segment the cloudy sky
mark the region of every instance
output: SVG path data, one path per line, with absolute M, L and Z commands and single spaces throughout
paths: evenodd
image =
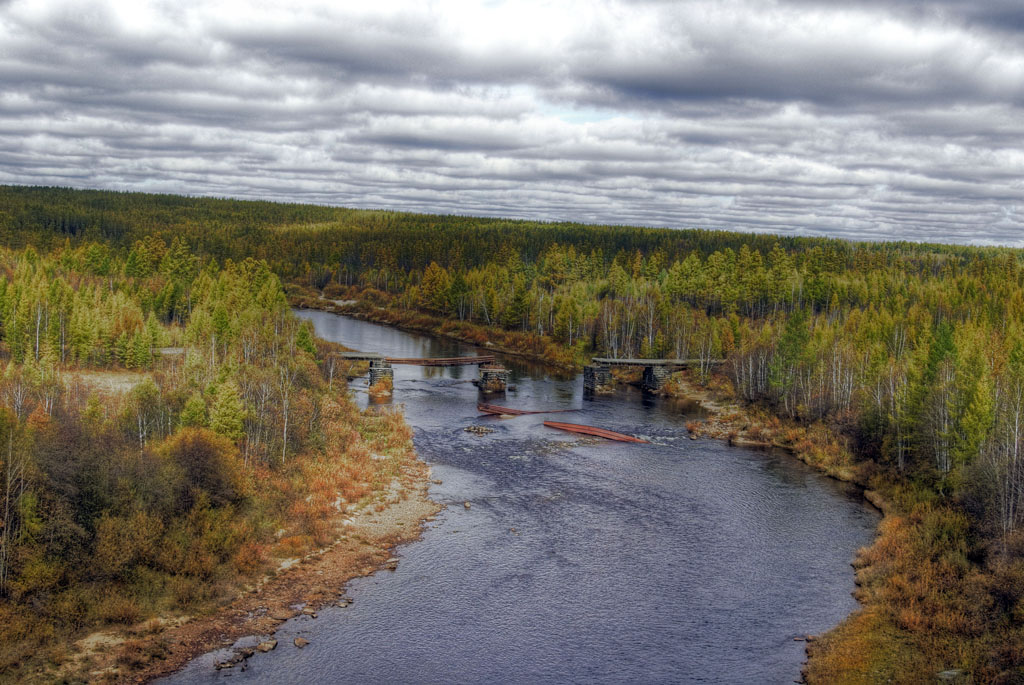
M 632 0 L 448 2 L 213 2 L 124 0 L 0 0 L 0 182 L 195 194 L 480 215 L 838 236 L 859 239 L 901 239 L 1024 245 L 1024 4 L 1017 0 L 848 0 Z

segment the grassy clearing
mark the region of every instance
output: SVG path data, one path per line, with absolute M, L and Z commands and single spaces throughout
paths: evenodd
M 69 374 L 72 381 L 78 380 L 87 388 L 105 395 L 123 395 L 150 376 L 146 373 L 124 370 L 78 370 Z

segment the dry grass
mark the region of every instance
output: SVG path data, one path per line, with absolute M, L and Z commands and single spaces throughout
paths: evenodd
M 973 537 L 966 515 L 943 503 L 917 502 L 905 514 L 887 516 L 879 526 L 879 535 L 873 545 L 860 551 L 856 560 L 859 599 L 866 605 L 809 649 L 808 683 L 934 682 L 934 674 L 946 669 L 962 669 L 971 674 L 975 682 L 1021 682 L 1024 670 L 1024 616 L 1018 612 L 1024 605 L 1024 562 L 1012 563 L 997 559 L 985 564 L 971 562 Z M 892 498 L 907 501 L 914 496 L 909 492 L 891 492 Z
M 384 377 L 369 387 L 368 394 L 374 397 L 378 397 L 391 396 L 393 389 L 393 383 L 392 378 Z
M 72 381 L 77 379 L 85 386 L 106 395 L 124 395 L 150 375 L 148 373 L 124 370 L 80 370 L 70 374 Z
M 147 665 L 155 659 L 163 658 L 168 650 L 161 640 L 127 640 L 121 646 L 116 659 L 117 664 L 131 668 L 136 669 Z
M 768 442 L 771 438 L 771 433 L 762 425 L 755 423 L 747 428 L 745 436 L 751 440 Z

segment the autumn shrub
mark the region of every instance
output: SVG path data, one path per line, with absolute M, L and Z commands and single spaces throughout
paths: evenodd
M 791 428 L 784 431 L 782 435 L 782 443 L 793 445 L 802 440 L 805 434 L 804 430 L 800 428 Z
M 325 298 L 332 299 L 346 299 L 347 288 L 337 283 L 329 283 L 323 288 L 322 293 Z
M 1022 645 L 1021 626 L 1005 623 L 1024 594 L 1024 566 L 998 561 L 989 571 L 970 562 L 973 536 L 966 514 L 945 504 L 918 501 L 906 515 L 888 515 L 879 526 L 879 535 L 873 544 L 859 552 L 855 564 L 866 607 L 852 615 L 822 641 L 811 647 L 809 682 L 915 682 L 920 673 L 934 673 L 957 665 L 968 667 L 978 682 L 1014 682 L 1006 679 L 1007 669 L 1020 668 L 1020 658 L 1004 652 L 1007 645 Z M 994 634 L 1002 635 L 1002 646 L 990 639 Z M 913 494 L 902 496 L 909 501 Z
M 305 530 L 308 534 L 312 542 L 311 546 L 315 548 L 322 548 L 327 546 L 335 539 L 336 535 L 333 525 L 329 518 L 331 512 L 325 511 L 323 517 L 307 519 L 305 526 Z
M 121 577 L 136 565 L 155 562 L 163 533 L 163 523 L 159 518 L 142 512 L 136 512 L 130 516 L 113 516 L 109 514 L 102 515 L 96 526 L 95 542 L 92 561 L 95 574 L 99 577 L 111 579 Z
M 383 377 L 368 388 L 368 393 L 372 396 L 384 396 L 391 395 L 393 390 L 393 383 L 391 378 L 387 377 Z
M 251 575 L 263 568 L 267 560 L 267 550 L 266 545 L 251 541 L 242 544 L 232 559 L 232 566 L 239 573 L 246 576 Z
M 208 508 L 198 507 L 191 514 L 174 525 L 164 539 L 159 560 L 160 565 L 166 572 L 186 575 L 201 579 L 210 579 L 215 575 L 220 562 L 229 560 L 233 556 L 234 547 L 230 545 L 231 536 L 229 532 L 217 530 L 214 526 L 218 525 L 219 520 L 211 516 Z
M 13 605 L 0 603 L 0 673 L 8 673 L 33 656 L 40 646 L 50 643 L 56 637 L 57 632 L 52 624 L 41 620 L 36 616 Z
M 173 576 L 168 580 L 168 588 L 173 606 L 180 610 L 194 610 L 207 602 L 213 594 L 213 589 L 210 584 L 202 579 L 189 575 L 182 574 Z
M 275 550 L 277 556 L 291 557 L 300 555 L 312 548 L 312 538 L 307 535 L 290 535 L 279 540 Z
M 762 425 L 755 423 L 748 428 L 746 432 L 748 437 L 752 440 L 759 441 L 766 441 L 770 439 L 770 436 Z
M 119 646 L 116 661 L 119 665 L 135 668 L 146 664 L 152 659 L 149 651 L 151 647 L 151 641 L 139 640 L 127 640 Z
M 106 585 L 97 598 L 97 602 L 93 608 L 96 617 L 103 622 L 129 625 L 137 622 L 145 615 L 136 598 L 124 592 L 122 588 L 115 585 Z
M 237 451 L 231 441 L 207 429 L 189 427 L 181 430 L 172 436 L 163 446 L 164 457 L 181 470 L 182 480 L 178 503 L 179 513 L 189 511 L 204 494 L 212 506 L 221 506 L 241 499 L 246 494 L 246 481 L 242 474 L 242 468 Z
M 341 493 L 345 500 L 349 502 L 357 502 L 371 492 L 371 486 L 360 478 L 352 478 L 342 486 Z
M 41 550 L 32 550 L 27 553 L 23 553 L 18 560 L 19 564 L 19 572 L 16 578 L 9 583 L 9 592 L 13 598 L 18 599 L 48 594 L 55 590 L 66 575 L 66 565 L 59 560 L 47 557 Z
M 47 614 L 55 624 L 60 626 L 66 630 L 74 631 L 86 626 L 90 619 L 90 608 L 88 599 L 79 588 L 71 588 L 55 594 L 47 609 Z

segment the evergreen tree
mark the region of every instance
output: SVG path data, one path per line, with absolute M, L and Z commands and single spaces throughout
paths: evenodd
M 810 332 L 808 326 L 809 317 L 806 309 L 797 309 L 787 319 L 769 368 L 769 385 L 776 397 L 783 402 L 787 415 L 795 413 L 795 405 L 791 394 L 796 378 L 798 366 L 804 360 L 810 338 Z
M 449 273 L 435 262 L 431 262 L 425 271 L 419 288 L 420 305 L 424 308 L 443 313 L 448 310 L 450 282 Z
M 316 356 L 316 348 L 313 340 L 314 336 L 312 329 L 312 323 L 305 321 L 300 325 L 296 334 L 296 346 L 305 351 L 315 358 Z
M 237 387 L 233 381 L 226 381 L 217 387 L 210 415 L 209 427 L 217 433 L 235 441 L 240 440 L 243 434 L 245 411 Z
M 207 423 L 206 408 L 206 404 L 202 396 L 197 392 L 192 394 L 186 402 L 179 417 L 179 426 L 184 427 L 205 427 Z

